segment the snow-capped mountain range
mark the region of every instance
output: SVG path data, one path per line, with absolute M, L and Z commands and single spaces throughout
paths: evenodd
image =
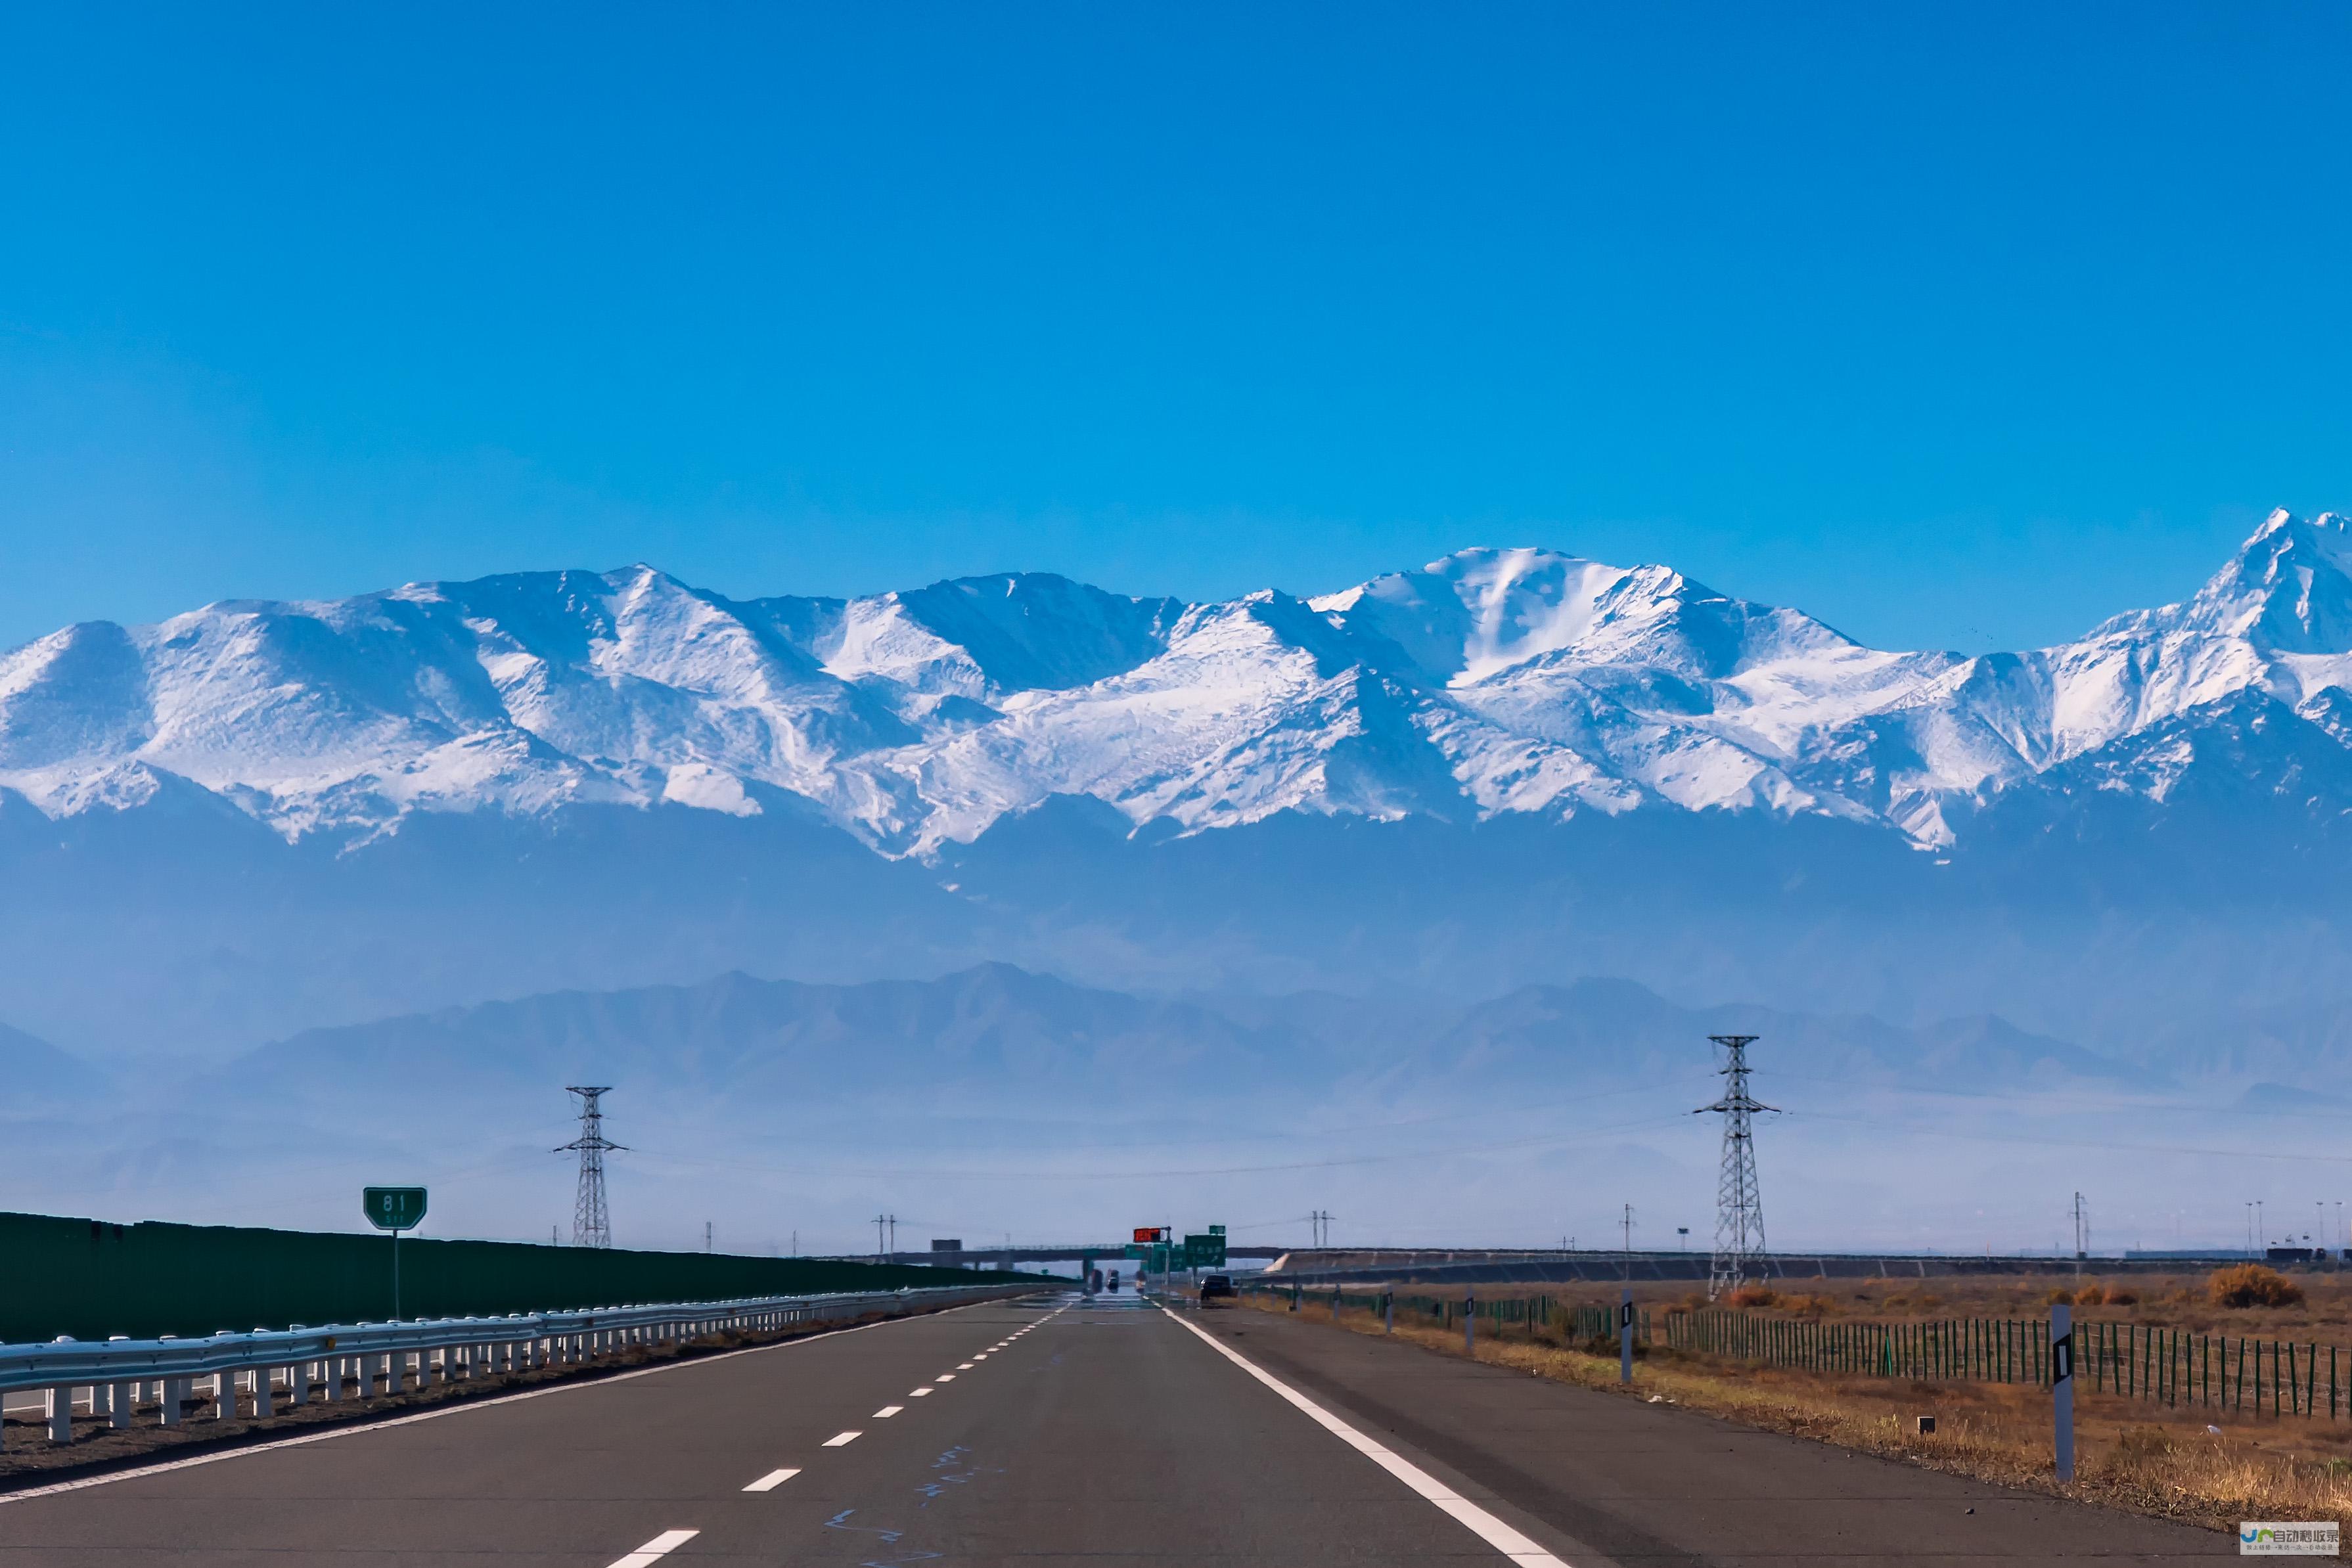
M 2073 643 L 2021 653 L 1894 653 L 1865 648 L 1801 612 L 1732 599 L 1662 566 L 1619 568 L 1537 549 L 1475 549 L 1309 600 L 1267 590 L 1219 604 L 1125 597 L 1039 572 L 966 579 L 869 598 L 725 599 L 643 566 L 420 584 L 331 602 L 223 601 L 148 627 L 84 622 L 0 655 L 0 784 L 53 820 L 201 790 L 293 840 L 365 841 L 425 813 L 550 814 L 568 806 L 675 804 L 739 816 L 790 813 L 834 823 L 887 856 L 927 856 L 1059 795 L 1093 797 L 1134 822 L 1192 833 L 1292 813 L 1387 820 L 1714 811 L 1880 824 L 1928 850 L 1963 839 L 1971 815 L 2021 786 L 2165 800 L 2209 733 L 2229 733 L 2236 768 L 2252 732 L 2271 788 L 2340 810 L 2310 762 L 2352 744 L 2352 520 L 2278 512 L 2187 602 L 2116 617 Z

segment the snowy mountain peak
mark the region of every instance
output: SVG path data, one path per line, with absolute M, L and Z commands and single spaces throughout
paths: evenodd
M 2240 640 L 2268 653 L 2336 654 L 2352 653 L 2352 518 L 2334 512 L 2302 520 L 2283 508 L 2273 512 L 2238 551 L 2190 600 L 2153 610 L 2126 612 L 2095 628 L 2091 638 L 2178 633 Z
M 1428 563 L 1418 570 L 1391 574 L 1348 591 L 1310 601 L 1311 605 L 1351 628 L 1385 637 L 1399 646 L 1416 665 L 1444 683 L 1467 684 L 1533 657 L 1571 646 L 1593 628 L 1603 598 L 1636 574 L 1624 569 L 1533 548 L 1466 549 Z
M 413 813 L 492 810 L 529 816 L 600 804 L 815 816 L 889 853 L 925 852 L 1059 796 L 1092 796 L 1129 819 L 1192 833 L 1288 811 L 1386 818 L 1685 810 L 1874 821 L 1922 845 L 1944 844 L 2004 791 L 2084 788 L 2164 801 L 2200 766 L 2243 773 L 2268 754 L 2305 798 L 2352 810 L 2345 694 L 2352 689 L 2352 525 L 2334 513 L 2304 521 L 2279 512 L 2190 600 L 2111 621 L 2078 644 L 1979 658 L 1868 650 L 1800 612 L 1729 598 L 1664 566 L 1618 567 L 1539 548 L 1468 549 L 1311 601 L 1265 589 L 1219 604 L 1118 595 L 1049 573 L 995 573 L 865 598 L 726 599 L 645 565 L 421 584 L 333 602 L 225 601 L 152 626 L 77 625 L 0 655 L 0 784 L 56 816 L 212 801 L 296 837 L 394 833 Z

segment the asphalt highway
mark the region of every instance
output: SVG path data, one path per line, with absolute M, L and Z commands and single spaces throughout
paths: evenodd
M 1253 1312 L 1167 1312 L 1124 1295 L 991 1304 L 488 1400 L 0 1498 L 0 1568 L 333 1563 L 404 1568 L 701 1568 L 711 1564 L 1112 1563 L 2156 1563 L 2235 1553 L 2228 1536 L 2140 1521 L 1858 1457 Z

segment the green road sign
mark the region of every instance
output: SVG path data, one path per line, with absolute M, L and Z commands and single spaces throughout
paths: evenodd
M 363 1211 L 369 1221 L 378 1229 L 396 1232 L 415 1228 L 426 1214 L 427 1194 L 425 1187 L 370 1187 L 363 1188 Z
M 1221 1228 L 1207 1234 L 1189 1234 L 1184 1238 L 1183 1249 L 1186 1267 L 1221 1269 L 1226 1265 L 1226 1240 Z

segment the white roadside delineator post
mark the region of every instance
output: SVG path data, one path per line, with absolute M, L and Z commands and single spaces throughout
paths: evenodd
M 1621 1384 L 1630 1384 L 1632 1380 L 1634 1316 L 1634 1311 L 1630 1286 L 1622 1291 L 1619 1316 L 1619 1330 L 1621 1358 Z

